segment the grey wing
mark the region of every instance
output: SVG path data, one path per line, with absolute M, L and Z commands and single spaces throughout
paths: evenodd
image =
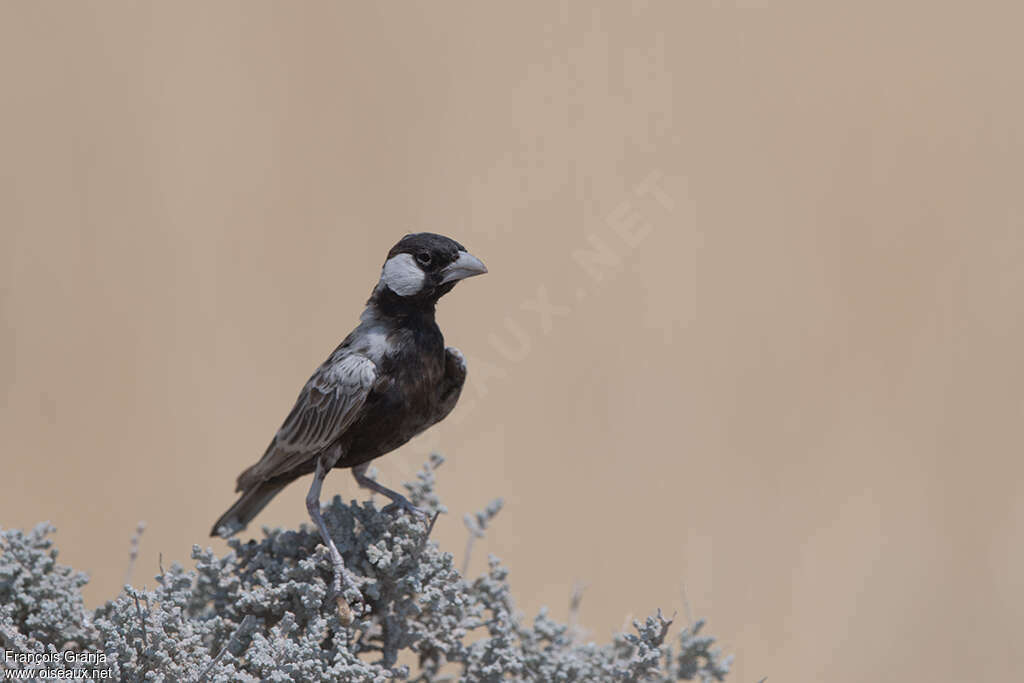
M 261 460 L 241 474 L 238 479 L 238 490 L 244 490 L 259 482 L 291 472 L 305 465 L 334 442 L 355 421 L 378 375 L 376 365 L 367 357 L 354 354 L 330 359 L 317 370 L 303 388 L 292 410 L 270 444 Z
M 467 374 L 467 365 L 463 355 L 456 347 L 446 347 L 445 377 L 441 385 L 439 399 L 433 421 L 433 425 L 444 419 L 454 408 L 460 396 Z

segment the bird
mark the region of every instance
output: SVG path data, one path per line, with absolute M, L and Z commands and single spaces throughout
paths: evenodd
M 427 516 L 404 496 L 367 477 L 369 462 L 399 447 L 444 418 L 454 409 L 466 380 L 467 368 L 464 356 L 456 347 L 447 346 L 435 318 L 435 304 L 461 280 L 489 272 L 483 262 L 454 240 L 439 234 L 423 232 L 405 235 L 390 250 L 357 325 L 317 369 L 302 388 L 293 407 L 259 461 L 238 475 L 236 489 L 242 496 L 215 522 L 210 536 L 229 537 L 242 530 L 285 486 L 304 475 L 314 474 L 306 499 L 307 510 L 330 554 L 334 573 L 333 587 L 340 611 L 346 609 L 343 591 L 347 584 L 343 560 L 321 515 L 320 493 L 326 475 L 333 468 L 350 468 L 357 484 L 393 501 L 385 509 Z

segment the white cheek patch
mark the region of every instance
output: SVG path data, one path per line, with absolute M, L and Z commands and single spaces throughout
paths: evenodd
M 422 289 L 425 279 L 425 274 L 416 263 L 411 254 L 403 253 L 388 259 L 384 265 L 381 278 L 384 284 L 397 294 L 401 296 L 409 296 L 417 293 Z

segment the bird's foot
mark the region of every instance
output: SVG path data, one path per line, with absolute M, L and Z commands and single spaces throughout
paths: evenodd
M 405 511 L 419 516 L 425 520 L 430 520 L 432 515 L 426 511 L 412 504 L 409 500 L 402 496 L 398 496 L 389 504 L 382 509 L 382 512 L 387 513 L 394 511 Z
M 361 594 L 345 575 L 345 567 L 335 564 L 333 568 L 334 574 L 332 585 L 332 590 L 336 601 L 340 622 L 346 626 L 351 624 L 354 616 L 362 616 L 365 610 L 365 606 Z M 355 600 L 350 603 L 345 594 L 345 588 L 352 586 L 356 595 Z

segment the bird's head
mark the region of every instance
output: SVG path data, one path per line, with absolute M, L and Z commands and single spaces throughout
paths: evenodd
M 432 233 L 417 233 L 404 236 L 390 251 L 383 266 L 379 287 L 403 301 L 432 304 L 452 289 L 457 282 L 466 278 L 486 273 L 487 269 L 480 260 L 465 250 L 461 244 L 447 237 Z

